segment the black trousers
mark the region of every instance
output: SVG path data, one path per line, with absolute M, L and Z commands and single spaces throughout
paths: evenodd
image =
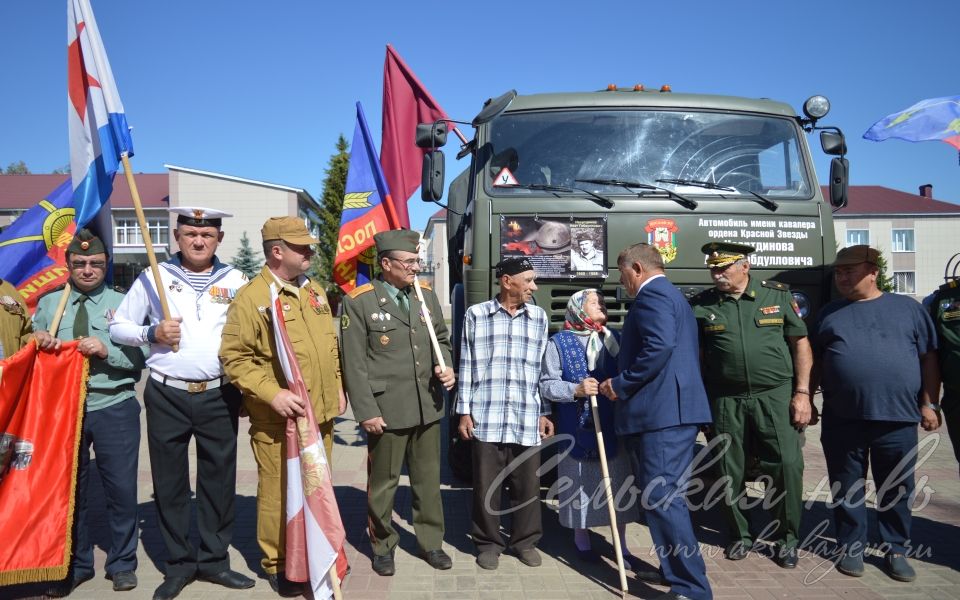
M 143 393 L 147 414 L 147 431 L 155 500 L 160 530 L 169 554 L 166 567 L 166 576 L 192 577 L 213 575 L 229 568 L 228 550 L 232 537 L 234 518 L 237 440 L 240 394 L 231 384 L 196 394 L 161 384 L 150 378 Z M 196 440 L 197 466 L 197 510 L 200 547 L 195 550 L 189 538 L 191 510 L 188 453 L 190 437 Z
M 537 472 L 540 465 L 539 448 L 511 444 L 491 443 L 474 440 L 472 452 L 473 470 L 473 482 L 472 537 L 478 552 L 491 551 L 501 554 L 506 545 L 500 533 L 500 513 L 511 515 L 510 547 L 516 551 L 535 547 L 542 535 L 542 523 L 539 496 L 540 481 Z M 509 510 L 501 511 L 501 497 L 504 482 L 509 486 L 511 505 Z

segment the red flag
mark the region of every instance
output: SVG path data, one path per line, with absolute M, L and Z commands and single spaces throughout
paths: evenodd
M 331 468 L 318 433 L 318 427 L 304 380 L 285 326 L 284 318 L 273 318 L 274 333 L 279 359 L 290 389 L 305 401 L 307 416 L 287 420 L 286 437 L 286 467 L 287 476 L 285 574 L 290 581 L 310 583 L 314 599 L 329 598 L 347 572 L 348 564 L 345 552 L 345 533 L 333 489 Z M 283 315 L 282 305 L 275 285 L 271 284 L 272 315 Z M 336 565 L 337 582 L 331 581 L 330 575 Z
M 67 342 L 56 352 L 39 351 L 32 341 L 14 355 L 0 362 L 0 538 L 4 551 L 0 552 L 0 586 L 66 578 L 70 559 L 78 455 L 89 362 L 76 350 L 77 342 Z
M 433 122 L 450 118 L 420 82 L 392 46 L 387 45 L 384 69 L 382 135 L 380 160 L 401 226 L 410 229 L 407 201 L 420 185 L 424 150 L 415 145 L 416 128 L 419 123 Z M 452 122 L 448 124 L 451 129 L 455 126 Z

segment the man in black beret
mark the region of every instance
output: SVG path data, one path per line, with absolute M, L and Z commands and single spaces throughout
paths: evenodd
M 73 552 L 68 578 L 47 591 L 47 595 L 57 597 L 69 595 L 76 587 L 94 576 L 93 543 L 86 522 L 87 507 L 86 496 L 91 444 L 96 454 L 96 466 L 104 487 L 111 541 L 105 566 L 107 578 L 112 579 L 114 591 L 126 591 L 136 588 L 138 527 L 137 504 L 138 460 L 140 440 L 140 407 L 134 387 L 144 367 L 145 356 L 142 349 L 115 344 L 108 336 L 108 323 L 125 295 L 105 285 L 108 256 L 103 242 L 87 229 L 81 229 L 67 247 L 66 258 L 71 288 L 68 301 L 57 331 L 49 332 L 62 292 L 63 286 L 40 298 L 33 320 L 38 347 L 42 350 L 58 350 L 63 340 L 79 340 L 77 350 L 90 359 L 77 484 Z

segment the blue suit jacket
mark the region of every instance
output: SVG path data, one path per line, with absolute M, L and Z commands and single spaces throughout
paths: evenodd
M 618 398 L 615 403 L 617 434 L 634 434 L 682 425 L 697 425 L 711 422 L 711 414 L 700 371 L 698 334 L 695 316 L 687 300 L 665 276 L 649 281 L 639 292 L 627 315 L 621 335 L 619 362 L 620 374 L 611 382 Z

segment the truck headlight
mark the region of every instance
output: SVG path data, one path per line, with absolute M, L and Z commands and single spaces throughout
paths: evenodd
M 794 301 L 800 313 L 800 317 L 805 319 L 810 313 L 810 299 L 805 293 L 798 291 L 792 291 L 791 293 Z

